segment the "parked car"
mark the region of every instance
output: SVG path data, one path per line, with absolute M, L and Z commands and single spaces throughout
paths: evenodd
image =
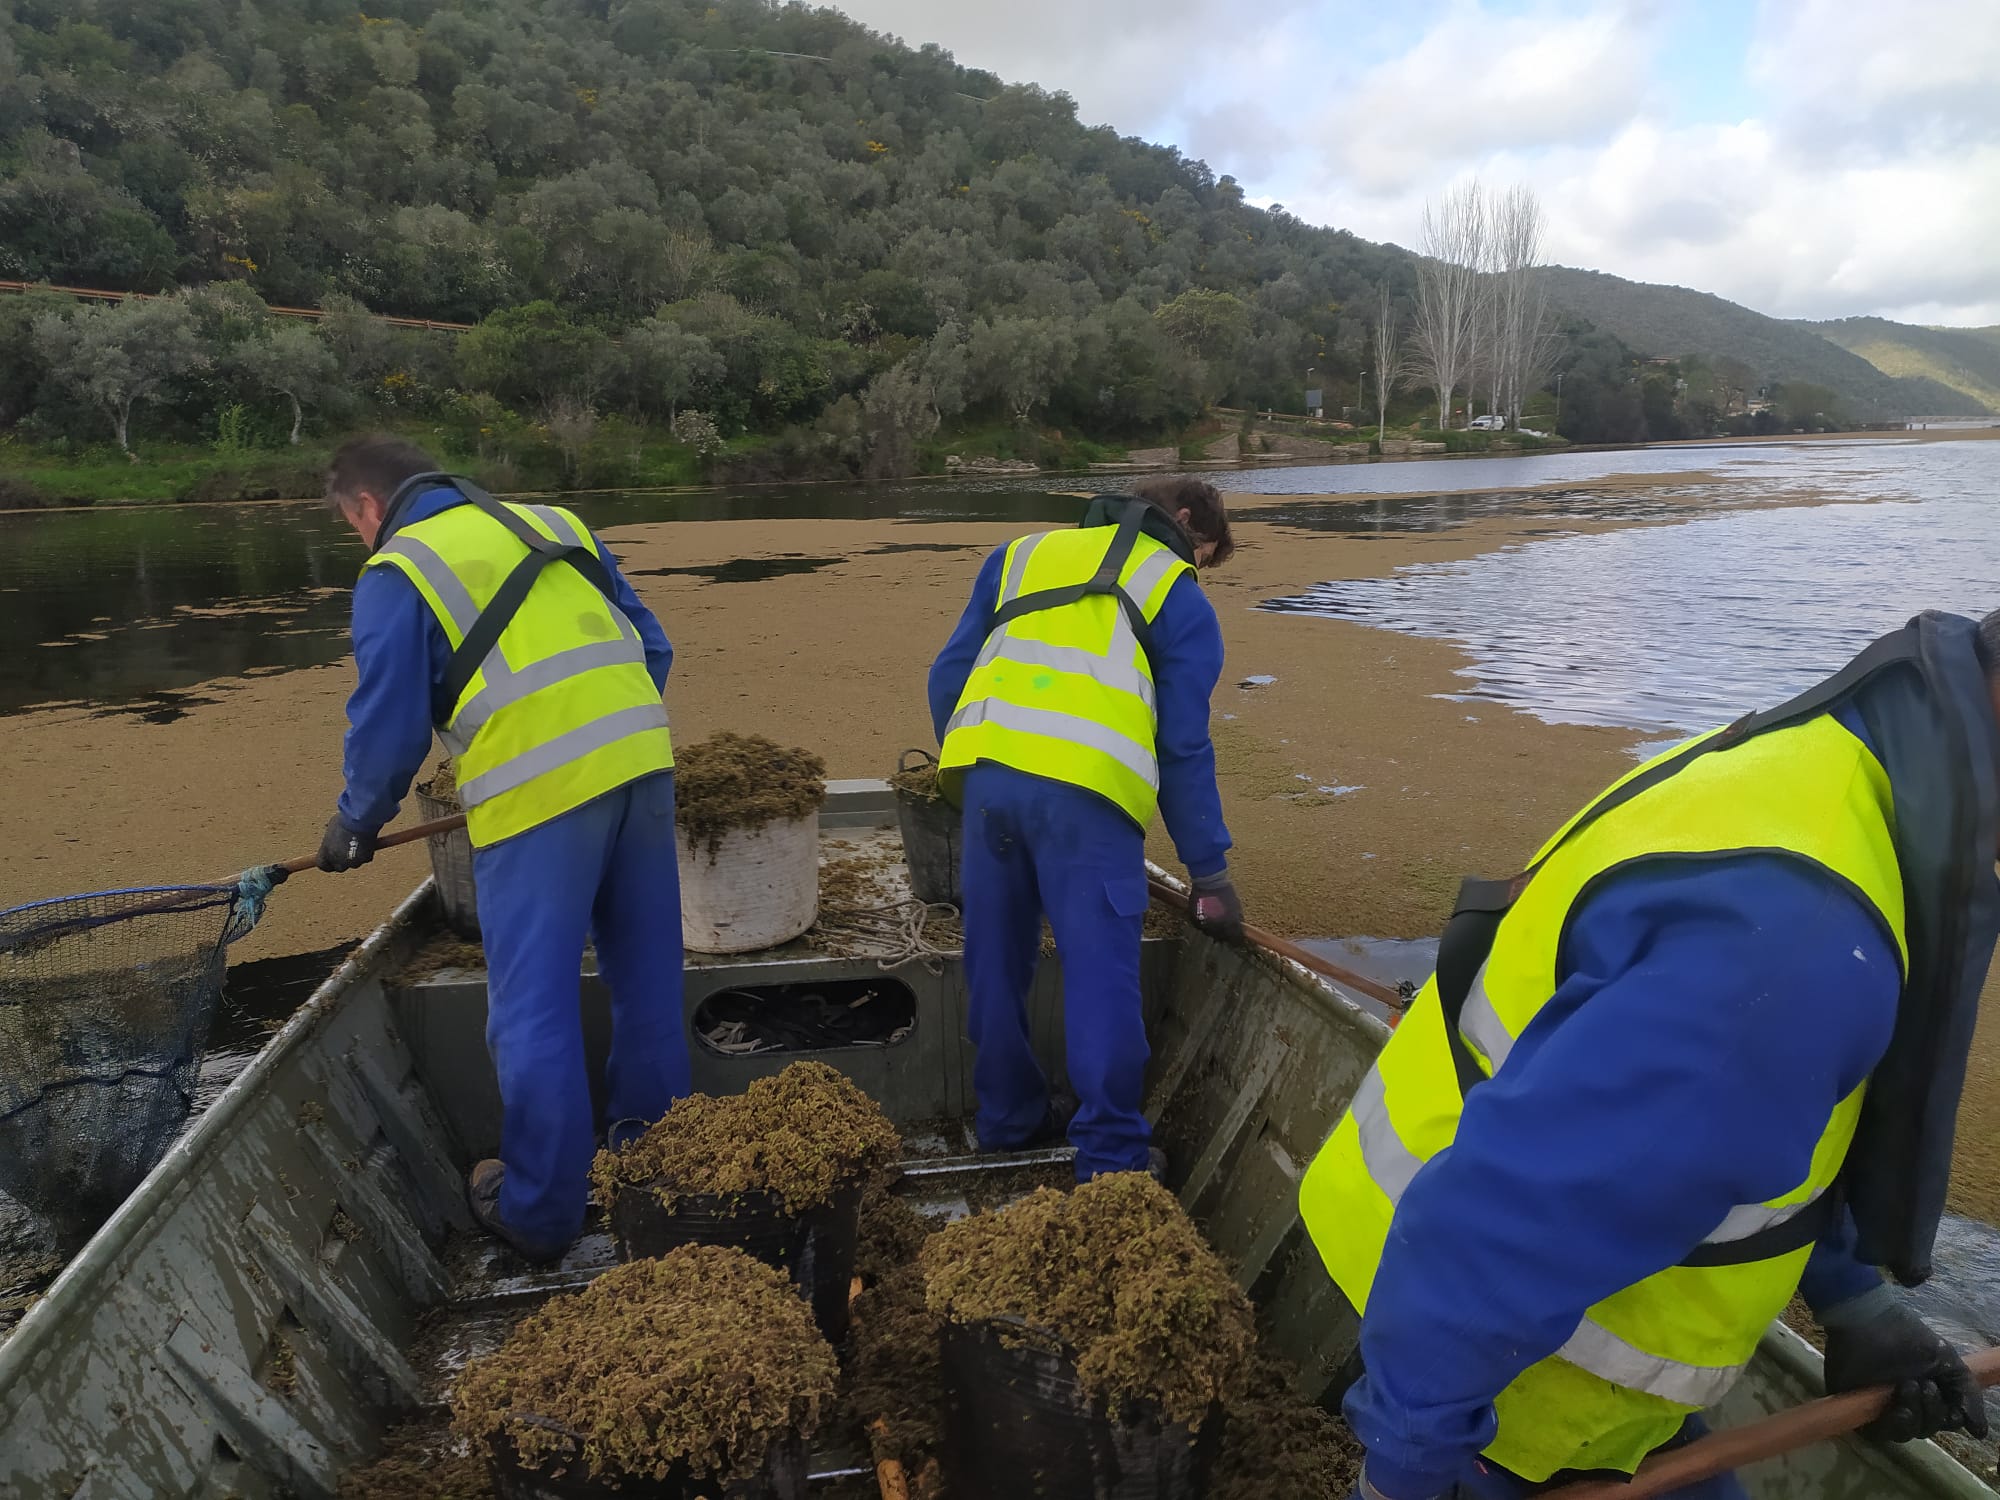
M 1472 418 L 1468 425 L 1469 430 L 1482 431 L 1503 431 L 1506 427 L 1506 418 L 1497 414 L 1488 414 Z

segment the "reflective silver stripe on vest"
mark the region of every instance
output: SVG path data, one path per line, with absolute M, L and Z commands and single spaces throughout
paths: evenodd
M 1143 612 L 1147 601 L 1166 573 L 1184 561 L 1169 548 L 1162 546 L 1137 567 L 1128 581 L 1120 587 Z
M 480 671 L 487 683 L 497 685 L 505 682 L 516 674 L 516 669 L 510 667 L 498 642 L 482 663 Z M 644 661 L 643 643 L 636 629 L 622 611 L 606 601 L 607 612 L 622 639 L 637 649 L 639 661 Z M 611 645 L 616 643 L 604 642 L 591 642 L 593 646 Z M 532 670 L 532 665 L 521 670 Z
M 1361 1154 L 1370 1177 L 1394 1206 L 1424 1163 L 1405 1144 L 1393 1125 L 1388 1112 L 1383 1081 L 1377 1071 L 1371 1068 L 1355 1095 L 1350 1108 L 1357 1125 Z
M 1487 965 L 1482 963 L 1472 982 L 1460 1020 L 1460 1033 L 1489 1064 L 1489 1072 L 1497 1074 L 1517 1041 L 1500 1018 L 1486 986 Z M 1740 1205 L 1731 1211 L 1703 1243 L 1709 1245 L 1738 1241 L 1795 1217 L 1820 1196 L 1821 1188 L 1803 1202 L 1776 1207 L 1759 1204 Z
M 1818 1188 L 1804 1201 L 1777 1207 L 1761 1204 L 1741 1205 L 1733 1209 L 1702 1243 L 1709 1245 L 1738 1241 L 1790 1220 L 1805 1210 L 1823 1194 L 1826 1188 Z
M 517 669 L 495 670 L 503 665 L 497 647 L 485 666 L 485 685 L 465 704 L 452 721 L 451 730 L 468 742 L 493 715 L 537 692 L 575 676 L 605 667 L 646 664 L 643 649 L 635 639 L 622 636 L 616 640 L 592 642 L 559 651 Z
M 574 728 L 497 765 L 458 786 L 460 802 L 467 810 L 522 786 L 540 776 L 620 740 L 655 729 L 666 729 L 669 725 L 663 704 L 642 704 L 624 708 Z
M 1708 1367 L 1679 1363 L 1638 1349 L 1586 1317 L 1556 1354 L 1568 1362 L 1615 1384 L 1687 1406 L 1708 1408 L 1721 1400 L 1741 1373 L 1742 1366 Z M 1385 1086 L 1378 1071 L 1371 1068 L 1349 1107 L 1357 1127 L 1360 1152 L 1369 1177 L 1395 1206 L 1424 1163 L 1403 1142 L 1392 1123 L 1386 1102 Z
M 381 548 L 376 556 L 400 556 L 409 561 L 431 588 L 446 611 L 461 639 L 470 631 L 480 613 L 467 589 L 434 548 L 419 538 L 399 534 Z
M 997 602 L 997 606 L 1005 606 L 1021 594 L 1029 558 L 1047 533 L 1037 533 L 1021 539 L 1014 545 L 1013 554 L 1007 564 Z
M 1497 1074 L 1516 1041 L 1499 1016 L 1486 986 L 1487 965 L 1483 962 L 1475 975 L 1461 1014 L 1459 1029 L 1463 1037 L 1476 1048 L 1488 1063 L 1490 1073 Z
M 541 520 L 550 530 L 557 540 L 565 544 L 587 548 L 589 544 L 572 521 L 556 508 L 544 505 L 529 505 L 522 507 Z
M 1558 1357 L 1583 1370 L 1615 1384 L 1685 1406 L 1704 1408 L 1715 1405 L 1728 1393 L 1742 1371 L 1743 1366 L 1711 1367 L 1679 1363 L 1638 1349 L 1588 1317 L 1557 1352 Z
M 1034 734 L 1085 746 L 1109 756 L 1144 781 L 1149 788 L 1158 791 L 1158 766 L 1151 751 L 1122 734 L 1086 718 L 1047 709 L 1027 707 L 989 698 L 967 703 L 957 710 L 947 724 L 947 732 L 988 722 L 1014 732 Z
M 1105 657 L 1080 647 L 1063 646 L 1014 636 L 1004 629 L 990 634 L 974 664 L 974 672 L 998 659 L 1046 669 L 1084 675 L 1110 689 L 1139 697 L 1151 712 L 1155 705 L 1153 684 L 1133 663 L 1136 642 L 1128 626 L 1113 632 L 1112 651 L 1121 654 Z

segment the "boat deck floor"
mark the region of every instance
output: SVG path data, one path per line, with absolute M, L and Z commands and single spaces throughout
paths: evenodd
M 480 1232 L 454 1233 L 443 1256 L 452 1289 L 448 1302 L 431 1317 L 409 1353 L 425 1394 L 425 1405 L 412 1416 L 420 1422 L 445 1420 L 450 1388 L 466 1363 L 496 1350 L 521 1320 L 558 1294 L 578 1290 L 619 1263 L 611 1236 L 595 1206 L 585 1232 L 557 1265 L 537 1269 L 490 1236 Z M 981 1153 L 967 1121 L 936 1121 L 905 1128 L 903 1157 L 890 1190 L 939 1225 L 1012 1202 L 1041 1186 L 1067 1186 L 1073 1179 L 1073 1148 L 1065 1146 L 1017 1152 Z M 812 1455 L 810 1478 L 815 1487 L 874 1475 L 868 1441 L 858 1426 L 821 1432 Z

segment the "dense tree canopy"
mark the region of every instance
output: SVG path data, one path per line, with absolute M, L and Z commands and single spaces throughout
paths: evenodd
M 370 416 L 444 424 L 484 454 L 532 427 L 575 477 L 609 421 L 664 423 L 702 455 L 738 432 L 782 432 L 810 462 L 870 474 L 907 473 L 941 424 L 986 422 L 1120 440 L 1175 433 L 1213 404 L 1300 410 L 1306 384 L 1356 390 L 1381 287 L 1400 310 L 1415 282 L 1408 254 L 1248 204 L 1239 185 L 1173 150 L 1079 123 L 1071 99 L 962 67 L 936 47 L 913 50 L 827 10 L 752 0 L 373 0 L 365 13 L 333 0 L 0 0 L 0 278 L 174 295 L 100 310 L 45 295 L 0 300 L 0 425 L 68 443 L 126 442 L 134 428 L 206 436 L 251 412 L 271 444 Z M 1750 393 L 1742 369 L 1644 370 L 1618 340 L 1577 327 L 1564 356 L 1563 432 L 1592 442 L 1711 430 Z M 476 325 L 464 335 L 389 328 L 371 313 Z M 317 324 L 278 324 L 264 304 L 326 311 Z
M 1134 430 L 1189 418 L 1206 398 L 1296 408 L 1306 369 L 1359 368 L 1363 302 L 1375 281 L 1408 277 L 1402 253 L 1247 205 L 1236 184 L 1172 150 L 1080 124 L 1070 99 L 959 66 L 938 48 L 911 50 L 829 11 L 733 0 L 379 0 L 363 12 L 325 0 L 15 0 L 0 4 L 0 277 L 147 291 L 238 281 L 272 304 L 314 307 L 345 297 L 379 313 L 485 324 L 447 377 L 516 404 L 571 397 L 668 414 L 693 401 L 731 426 L 808 421 L 956 329 L 966 397 L 997 415 Z M 919 371 L 909 369 L 877 409 L 907 408 Z M 603 351 L 641 327 L 624 366 Z

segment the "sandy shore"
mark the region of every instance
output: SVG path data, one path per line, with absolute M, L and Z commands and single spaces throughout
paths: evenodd
M 1358 537 L 1268 525 L 1256 516 L 1280 498 L 1244 496 L 1238 558 L 1209 580 L 1229 645 L 1229 667 L 1216 701 L 1218 758 L 1245 896 L 1258 920 L 1283 933 L 1417 935 L 1431 929 L 1459 871 L 1514 863 L 1544 828 L 1620 767 L 1626 734 L 1548 727 L 1527 716 L 1444 702 L 1463 658 L 1451 647 L 1345 624 L 1254 612 L 1255 602 L 1322 579 L 1386 572 L 1403 563 L 1476 555 L 1526 534 L 1511 523 L 1480 522 L 1441 533 Z M 667 699 L 683 743 L 723 728 L 765 733 L 819 750 L 836 776 L 885 775 L 906 746 L 934 746 L 922 686 L 931 657 L 955 621 L 981 557 L 1013 533 L 1006 525 L 879 521 L 755 522 L 619 526 L 606 532 L 642 595 L 664 620 L 678 652 Z M 214 877 L 248 864 L 311 850 L 338 791 L 342 709 L 353 668 L 347 664 L 204 684 L 186 716 L 162 725 L 62 708 L 0 718 L 0 734 L 22 786 L 36 790 L 0 805 L 0 904 L 73 890 Z M 371 868 L 345 876 L 304 875 L 283 891 L 241 957 L 303 950 L 364 934 L 423 873 L 415 850 L 387 853 Z M 739 584 L 651 573 L 749 558 L 833 559 L 816 570 Z M 1364 788 L 1338 797 L 1312 791 L 1322 784 Z M 1235 686 L 1251 674 L 1275 677 L 1268 687 Z M 1482 767 L 1481 786 L 1467 785 L 1467 765 Z
M 1223 622 L 1229 665 L 1215 701 L 1218 763 L 1239 882 L 1252 919 L 1286 935 L 1434 935 L 1462 875 L 1514 871 L 1562 818 L 1629 765 L 1634 732 L 1547 725 L 1525 714 L 1450 700 L 1467 660 L 1456 648 L 1336 621 L 1257 612 L 1255 603 L 1323 580 L 1383 575 L 1404 564 L 1465 558 L 1547 533 L 1547 518 L 1491 519 L 1432 533 L 1341 534 L 1279 525 L 1261 513 L 1319 497 L 1237 496 L 1239 554 L 1207 581 Z M 981 556 L 1017 529 L 993 524 L 874 521 L 758 521 L 615 526 L 604 533 L 677 645 L 668 703 L 682 743 L 721 729 L 763 733 L 820 751 L 835 776 L 886 775 L 904 747 L 933 745 L 922 683 L 931 658 L 956 619 Z M 58 709 L 0 718 L 16 793 L 0 802 L 0 905 L 71 891 L 206 878 L 313 849 L 339 788 L 342 708 L 353 670 L 348 664 L 203 685 L 213 703 L 165 725 Z M 312 950 L 365 934 L 425 873 L 422 854 L 396 850 L 354 875 L 302 875 L 277 895 L 261 928 L 234 952 L 241 959 Z M 2000 1214 L 2000 1174 L 1985 1145 L 2000 1136 L 2000 1037 L 1983 1032 L 1964 1120 L 1960 1205 L 1990 1220 Z M 814 570 L 738 584 L 650 572 L 748 558 L 832 559 Z M 1688 486 L 1680 475 L 1604 483 Z M 1173 863 L 1170 843 L 1155 830 L 1154 857 Z

